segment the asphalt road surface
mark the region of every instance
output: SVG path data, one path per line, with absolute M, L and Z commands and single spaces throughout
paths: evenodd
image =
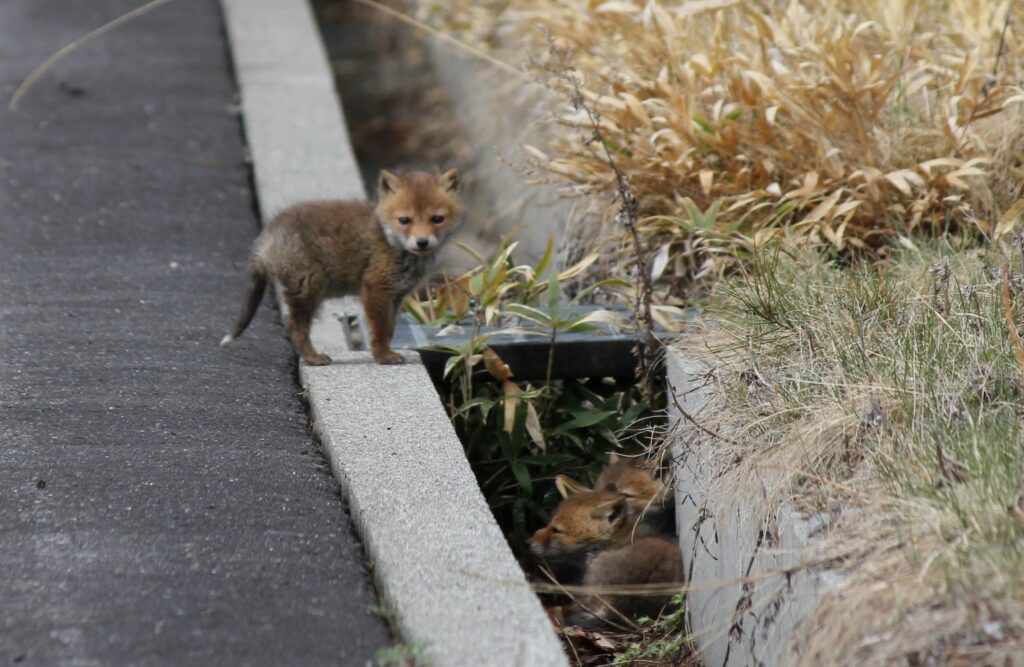
M 258 229 L 221 17 L 217 0 L 175 0 L 83 47 L 48 72 L 13 113 L 5 107 L 17 84 L 54 50 L 140 4 L 142 0 L 1 0 L 0 5 L 0 407 L 0 665 L 364 665 L 390 638 L 385 622 L 371 614 L 373 587 L 336 483 L 310 437 L 295 378 L 294 355 L 268 300 L 243 338 L 228 350 L 217 347 L 241 306 L 247 250 Z

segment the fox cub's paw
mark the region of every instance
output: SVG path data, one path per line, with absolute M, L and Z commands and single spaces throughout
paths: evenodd
M 315 354 L 304 356 L 303 360 L 307 365 L 314 366 L 322 366 L 331 364 L 332 360 L 328 355 L 321 353 L 315 353 Z
M 405 363 L 405 359 L 399 354 L 393 351 L 388 351 L 374 356 L 375 361 L 379 364 L 384 365 L 396 365 Z

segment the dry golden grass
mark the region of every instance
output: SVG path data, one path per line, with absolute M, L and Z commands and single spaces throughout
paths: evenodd
M 786 231 L 800 240 L 832 244 L 837 249 L 879 247 L 883 242 L 911 232 L 967 228 L 992 236 L 1003 232 L 997 226 L 1021 195 L 1024 122 L 1022 82 L 1024 46 L 1018 33 L 1024 6 L 1005 0 L 790 0 L 694 0 L 687 2 L 512 0 L 480 3 L 461 0 L 418 2 L 419 15 L 514 63 L 531 56 L 533 77 L 566 93 L 568 87 L 559 53 L 567 53 L 589 103 L 599 114 L 602 135 L 641 203 L 647 235 L 671 257 L 666 270 L 685 278 L 720 275 L 740 257 Z M 535 164 L 574 195 L 588 196 L 609 223 L 615 207 L 607 202 L 617 186 L 602 147 L 593 143 L 587 114 L 562 106 L 549 144 L 529 149 Z

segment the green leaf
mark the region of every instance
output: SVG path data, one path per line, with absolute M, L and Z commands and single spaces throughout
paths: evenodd
M 703 130 L 707 133 L 712 135 L 716 134 L 716 128 L 707 120 L 698 114 L 694 114 L 693 119 L 696 124 Z
M 553 320 L 549 315 L 536 308 L 522 304 L 509 304 L 502 309 L 503 315 L 512 315 L 524 318 L 537 324 L 549 328 L 553 326 Z
M 613 431 L 605 426 L 596 427 L 594 434 L 600 437 L 612 448 L 618 448 L 622 445 L 619 439 Z
M 561 299 L 559 275 L 553 272 L 548 281 L 548 315 L 552 322 L 559 320 L 561 309 L 560 305 Z
M 615 414 L 615 411 L 600 411 L 598 412 L 592 412 L 579 416 L 568 422 L 557 427 L 554 431 L 560 433 L 576 429 L 588 427 L 603 421 L 609 417 Z
M 484 285 L 484 276 L 479 273 L 470 278 L 468 285 L 469 292 L 474 295 L 478 295 L 482 292 Z
M 563 327 L 565 332 L 576 333 L 582 333 L 596 331 L 602 328 L 591 322 L 586 322 L 581 319 L 570 321 L 567 326 Z
M 631 151 L 608 139 L 603 139 L 603 143 L 608 150 L 612 153 L 628 157 L 632 157 L 632 153 Z
M 582 450 L 584 448 L 583 442 L 579 437 L 574 434 L 570 432 L 560 432 L 556 429 L 553 433 L 559 437 L 564 438 L 568 440 L 578 448 Z
M 456 355 L 448 358 L 445 364 L 443 375 L 443 378 L 447 378 L 463 360 L 463 356 Z
M 514 461 L 510 463 L 510 468 L 523 492 L 528 496 L 532 495 L 533 490 L 532 480 L 525 464 L 521 461 Z
M 477 397 L 467 401 L 458 407 L 457 412 L 462 415 L 467 415 L 475 409 L 479 409 L 481 414 L 481 419 L 486 420 L 489 413 L 496 403 L 495 400 L 485 397 Z
M 535 268 L 534 277 L 539 278 L 544 272 L 550 263 L 553 256 L 554 244 L 554 236 L 549 236 L 545 250 L 545 251 Z
M 628 408 L 621 416 L 620 423 L 625 426 L 631 425 L 647 407 L 641 402 L 637 402 Z

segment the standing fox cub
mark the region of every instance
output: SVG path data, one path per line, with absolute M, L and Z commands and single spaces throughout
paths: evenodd
M 301 203 L 279 213 L 256 239 L 248 270 L 251 283 L 235 328 L 220 343 L 227 346 L 243 332 L 257 311 L 269 278 L 281 285 L 288 310 L 287 332 L 303 361 L 310 365 L 328 365 L 332 359 L 314 348 L 310 339 L 310 324 L 324 298 L 359 294 L 370 329 L 373 360 L 381 364 L 403 364 L 403 358 L 389 347 L 402 298 L 414 290 L 434 268 L 438 252 L 458 222 L 462 212 L 459 171 L 452 169 L 439 176 L 418 170 L 398 175 L 382 170 L 378 183 L 378 200 L 376 206 L 360 201 L 329 201 Z

